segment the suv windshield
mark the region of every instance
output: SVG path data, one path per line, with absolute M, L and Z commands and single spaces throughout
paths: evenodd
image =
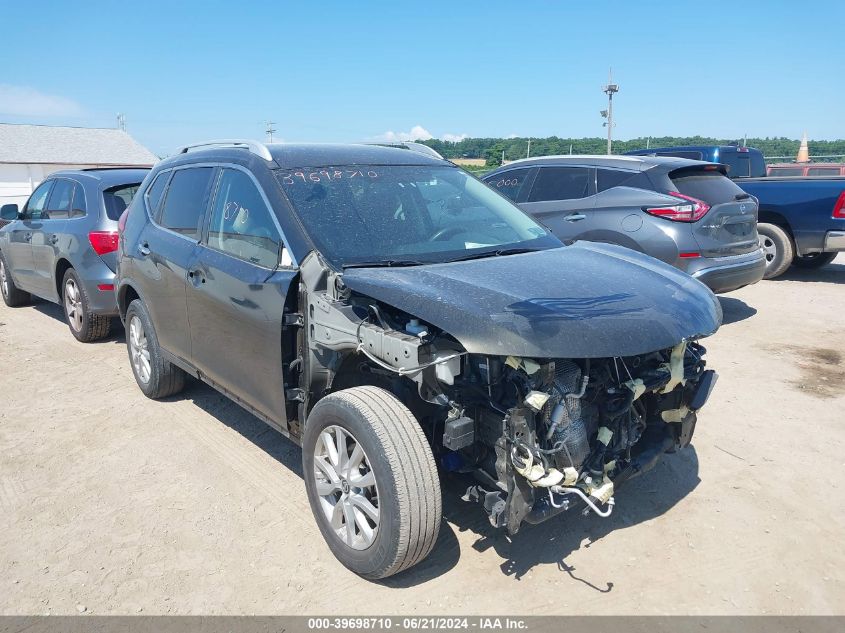
M 277 171 L 276 176 L 306 231 L 323 255 L 335 266 L 371 264 L 406 264 L 440 262 L 524 249 L 544 249 L 562 245 L 557 239 L 511 203 L 459 168 L 444 166 L 355 165 L 334 167 L 318 167 Z

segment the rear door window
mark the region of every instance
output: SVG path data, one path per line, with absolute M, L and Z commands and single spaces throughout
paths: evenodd
M 199 240 L 206 204 L 208 187 L 213 171 L 212 167 L 195 167 L 182 169 L 175 171 L 168 187 L 159 223 L 166 228 L 194 240 Z
M 682 169 L 670 173 L 670 178 L 679 193 L 707 202 L 710 206 L 738 200 L 737 196 L 742 197 L 744 193 L 742 189 L 720 172 L 698 169 Z
M 502 172 L 484 181 L 495 190 L 504 195 L 514 202 L 518 201 L 531 172 L 531 168 L 523 168 Z
M 24 211 L 24 218 L 34 220 L 40 220 L 43 209 L 46 206 L 47 198 L 55 181 L 53 180 L 47 180 L 37 187 L 26 204 Z
M 590 184 L 592 169 L 585 167 L 541 167 L 536 177 L 527 202 L 535 202 L 565 200 L 584 198 L 592 194 Z
M 70 217 L 70 211 L 74 188 L 74 182 L 64 179 L 57 179 L 49 197 L 46 207 L 42 210 L 41 219 L 66 219 Z

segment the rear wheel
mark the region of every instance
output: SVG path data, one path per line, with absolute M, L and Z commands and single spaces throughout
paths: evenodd
M 765 223 L 758 223 L 757 230 L 759 235 L 760 245 L 764 251 L 766 262 L 766 267 L 763 279 L 771 279 L 779 276 L 785 272 L 792 263 L 794 254 L 794 248 L 792 240 L 788 233 L 778 225 Z
M 91 313 L 89 307 L 89 299 L 86 291 L 73 268 L 69 268 L 65 273 L 63 281 L 63 290 L 62 297 L 65 316 L 70 330 L 74 337 L 81 342 L 92 342 L 106 337 L 110 331 L 111 323 L 111 317 Z
M 822 267 L 832 262 L 839 253 L 833 252 L 831 253 L 814 253 L 802 256 L 796 255 L 793 260 L 793 265 L 801 268 L 810 269 L 814 269 Z
M 0 292 L 6 305 L 10 307 L 17 307 L 30 302 L 31 298 L 30 294 L 17 288 L 12 279 L 11 274 L 6 264 L 5 256 L 0 251 Z
M 131 365 L 136 382 L 144 394 L 150 398 L 157 399 L 176 394 L 184 388 L 185 376 L 183 371 L 164 359 L 148 311 L 141 300 L 137 299 L 131 302 L 126 313 L 126 326 L 127 346 Z
M 442 514 L 440 485 L 431 449 L 417 421 L 408 409 L 390 393 L 377 387 L 366 386 L 347 389 L 327 396 L 318 402 L 308 417 L 302 442 L 304 474 L 309 503 L 320 530 L 332 551 L 341 563 L 354 572 L 368 579 L 385 578 L 411 567 L 425 558 L 433 549 L 439 530 Z

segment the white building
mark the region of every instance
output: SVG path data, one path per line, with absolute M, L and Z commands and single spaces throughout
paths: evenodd
M 0 123 L 0 205 L 14 203 L 22 206 L 36 186 L 50 174 L 59 170 L 126 166 L 149 167 L 158 161 L 157 157 L 123 131 L 116 129 L 67 127 Z

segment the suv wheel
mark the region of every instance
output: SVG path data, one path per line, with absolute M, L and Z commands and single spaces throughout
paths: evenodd
M 436 467 L 429 444 L 417 421 L 408 409 L 390 393 L 377 387 L 363 386 L 345 390 L 326 396 L 317 403 L 308 417 L 302 442 L 304 475 L 309 502 L 319 528 L 331 550 L 341 563 L 354 572 L 368 579 L 384 578 L 411 567 L 425 558 L 434 547 L 441 521 L 441 492 Z
M 89 298 L 74 269 L 70 268 L 65 273 L 63 281 L 63 291 L 62 296 L 65 316 L 70 330 L 74 337 L 81 342 L 91 342 L 107 337 L 111 327 L 111 318 L 106 316 L 91 313 L 89 309 Z
M 30 294 L 17 288 L 12 279 L 11 274 L 6 264 L 5 256 L 0 251 L 0 292 L 6 305 L 10 307 L 17 307 L 28 303 L 31 299 Z
M 819 268 L 831 263 L 836 258 L 839 253 L 835 252 L 831 252 L 829 253 L 814 253 L 802 256 L 795 255 L 792 264 L 798 267 L 808 269 L 814 269 Z
M 790 236 L 784 229 L 777 225 L 765 223 L 759 223 L 757 229 L 759 236 L 760 244 L 764 251 L 766 264 L 764 279 L 771 279 L 779 276 L 785 272 L 792 263 L 794 254 L 794 247 Z
M 154 399 L 163 398 L 178 393 L 184 388 L 185 376 L 183 371 L 163 358 L 161 349 L 147 309 L 141 300 L 137 299 L 131 302 L 126 313 L 126 338 L 131 367 L 138 386 L 147 397 Z

